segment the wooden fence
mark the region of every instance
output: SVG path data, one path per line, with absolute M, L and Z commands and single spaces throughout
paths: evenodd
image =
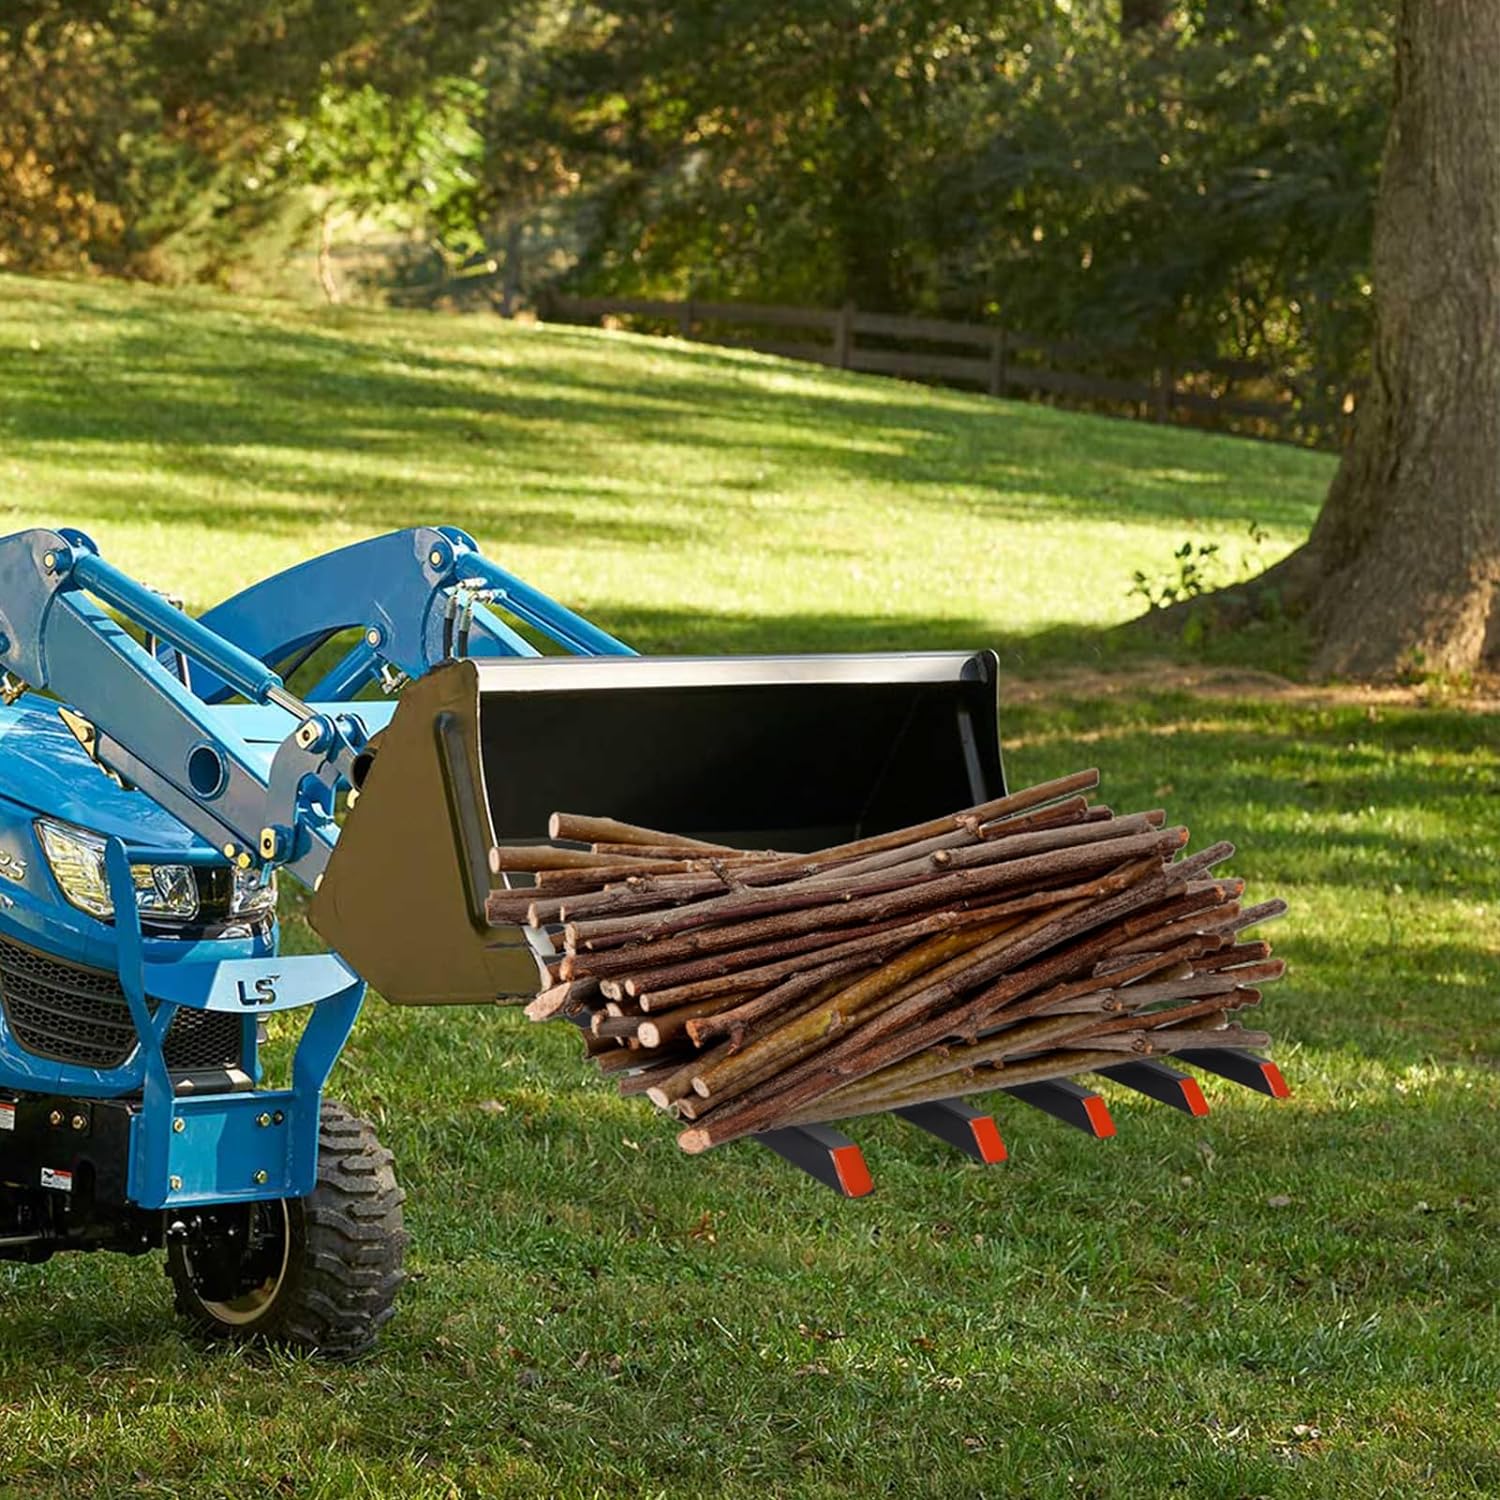
M 1336 440 L 1338 434 L 1303 412 L 1294 392 L 1271 367 L 1219 358 L 1175 363 L 1130 351 L 1108 350 L 1081 341 L 1048 339 L 990 324 L 866 312 L 849 305 L 836 310 L 754 303 L 551 295 L 537 309 L 546 321 L 581 323 L 625 320 L 647 332 L 672 332 L 685 339 L 742 348 L 858 371 L 981 389 L 996 397 L 1030 392 L 1160 422 L 1183 422 L 1302 442 Z

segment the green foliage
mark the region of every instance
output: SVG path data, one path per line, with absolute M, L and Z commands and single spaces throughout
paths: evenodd
M 289 121 L 260 159 L 268 192 L 298 186 L 312 189 L 324 216 L 342 213 L 403 228 L 422 227 L 456 257 L 479 250 L 484 245 L 477 228 L 476 201 L 484 152 L 483 140 L 475 124 L 484 96 L 482 87 L 470 79 L 446 77 L 435 80 L 418 94 L 392 95 L 367 82 L 352 87 L 326 86 L 306 114 Z
M 864 0 L 855 6 L 661 5 L 615 0 L 545 51 L 550 145 L 568 182 L 578 249 L 571 280 L 582 289 L 697 294 L 995 318 L 1040 335 L 1081 337 L 1099 349 L 1101 367 L 1139 347 L 1187 360 L 1212 355 L 1267 364 L 1298 383 L 1308 428 L 1335 431 L 1346 391 L 1361 378 L 1369 330 L 1368 235 L 1390 74 L 1387 0 L 1305 6 L 1180 8 L 1170 30 L 1121 36 L 1116 7 L 1086 0 L 1064 7 L 1013 0 L 962 18 L 930 0 Z M 499 112 L 486 128 L 523 138 L 536 121 Z
M 1366 366 L 1370 211 L 1390 83 L 1389 0 L 1316 0 L 1306 5 L 1150 0 L 1151 23 L 1124 28 L 1115 0 L 998 0 L 962 15 L 934 0 L 795 0 L 771 7 L 754 0 L 597 0 L 589 5 L 371 0 L 358 8 L 321 0 L 184 0 L 169 7 L 33 0 L 0 15 L 0 188 L 23 209 L 0 224 L 0 263 L 218 276 L 294 212 L 395 226 L 428 239 L 451 266 L 533 244 L 524 279 L 533 293 L 561 274 L 578 290 L 715 295 L 999 319 L 1020 330 L 1087 340 L 1107 374 L 1134 349 L 1266 363 L 1297 385 L 1308 432 L 1334 434 Z M 1258 393 L 1234 370 L 1198 377 L 1203 389 Z
M 1227 567 L 1221 544 L 1216 541 L 1194 541 L 1188 538 L 1173 551 L 1171 564 L 1166 571 L 1153 576 L 1142 569 L 1135 570 L 1127 597 L 1140 597 L 1151 611 L 1190 600 L 1224 587 L 1236 580 L 1235 573 Z M 1261 551 L 1271 534 L 1257 522 L 1252 519 L 1245 529 L 1250 544 L 1239 556 L 1238 580 L 1253 578 L 1266 567 Z

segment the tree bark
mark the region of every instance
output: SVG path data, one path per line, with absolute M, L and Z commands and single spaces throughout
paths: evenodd
M 1500 668 L 1500 7 L 1488 0 L 1402 0 L 1397 21 L 1395 95 L 1376 210 L 1373 267 L 1377 308 L 1372 381 L 1356 415 L 1354 434 L 1307 544 L 1260 578 L 1216 597 L 1209 605 L 1224 618 L 1273 603 L 1306 620 L 1313 646 L 1312 669 L 1320 675 L 1379 677 L 1412 671 L 1456 673 Z
M 1175 22 L 1176 0 L 1121 0 L 1120 13 L 1120 29 L 1122 35 L 1127 36 L 1138 33 L 1158 33 L 1167 30 Z

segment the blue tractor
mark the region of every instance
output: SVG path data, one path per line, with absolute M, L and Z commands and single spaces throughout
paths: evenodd
M 36 529 L 0 539 L 0 1259 L 38 1262 L 61 1250 L 164 1251 L 179 1310 L 213 1337 L 279 1339 L 341 1357 L 365 1351 L 393 1309 L 405 1241 L 393 1163 L 368 1126 L 323 1094 L 370 984 L 392 1004 L 488 1003 L 535 994 L 550 953 L 545 936 L 486 924 L 485 897 L 501 882 L 495 845 L 543 840 L 552 808 L 584 808 L 736 844 L 807 849 L 920 820 L 1004 793 L 990 653 L 734 658 L 646 658 L 490 562 L 461 530 L 419 527 L 350 546 L 271 577 L 195 618 L 111 565 L 80 531 Z M 278 951 L 277 874 L 310 889 L 309 919 L 329 951 L 292 957 Z M 265 1087 L 259 1053 L 268 1016 L 303 1012 L 287 1088 Z M 767 1142 L 795 1160 L 828 1144 L 813 1134 Z

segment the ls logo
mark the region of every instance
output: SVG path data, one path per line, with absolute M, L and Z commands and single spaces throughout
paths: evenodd
M 278 998 L 275 986 L 279 979 L 280 975 L 269 975 L 250 982 L 243 980 L 237 981 L 237 991 L 240 1002 L 243 1006 L 273 1005 Z

